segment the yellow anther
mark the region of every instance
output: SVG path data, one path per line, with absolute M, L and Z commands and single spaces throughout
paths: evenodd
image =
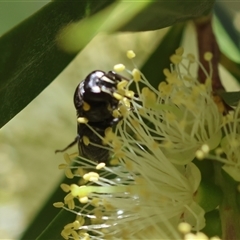
M 73 227 L 74 229 L 78 229 L 82 226 L 80 222 L 77 220 L 76 219 L 73 223 Z
M 128 82 L 127 80 L 123 80 L 117 84 L 117 88 L 118 90 L 121 89 L 125 88 L 127 86 Z
M 99 177 L 99 174 L 95 172 L 90 172 L 86 174 L 82 177 L 87 181 L 92 181 L 93 182 L 98 181 Z
M 129 112 L 127 107 L 125 105 L 121 105 L 119 108 L 119 110 L 122 116 L 123 115 L 124 116 Z
M 182 55 L 184 52 L 184 48 L 182 47 L 180 47 L 175 50 L 176 55 L 182 56 Z
M 83 110 L 85 111 L 89 111 L 91 107 L 90 106 L 87 102 L 83 102 Z
M 114 165 L 112 166 L 117 165 L 119 164 L 119 160 L 116 158 L 110 160 L 110 165 Z
M 191 225 L 185 222 L 181 222 L 180 224 L 179 222 L 178 229 L 181 233 L 185 234 L 190 232 L 192 227 L 191 226 Z
M 118 94 L 122 95 L 120 96 L 125 96 L 125 94 L 126 90 L 122 88 L 123 89 L 118 89 Z
M 72 229 L 73 227 L 73 223 L 69 223 L 65 225 L 64 228 L 65 229 Z
M 88 146 L 90 142 L 89 138 L 87 136 L 83 136 L 83 141 L 84 145 Z
M 82 124 L 88 123 L 88 119 L 83 117 L 80 117 L 76 120 L 80 123 L 84 123 Z
M 130 90 L 127 91 L 125 91 L 125 96 L 132 99 L 134 96 L 135 94 L 136 93 Z
M 190 62 L 190 63 L 194 63 L 195 61 L 195 56 L 192 54 L 188 54 L 187 57 Z
M 72 169 L 67 168 L 65 171 L 65 175 L 67 178 L 72 179 L 74 176 L 71 170 Z
M 117 99 L 118 100 L 120 100 L 124 97 L 116 92 L 114 92 L 113 95 L 113 97 Z
M 131 106 L 129 99 L 125 97 L 125 99 L 124 97 L 122 101 L 124 105 L 128 108 L 132 107 Z
M 69 239 L 69 235 L 64 229 L 61 233 L 61 235 L 64 239 L 68 240 L 66 239 Z
M 79 236 L 77 232 L 76 231 L 72 231 L 71 234 L 74 240 L 79 240 Z
M 174 64 L 178 64 L 182 61 L 182 57 L 178 55 L 175 54 L 170 57 L 170 61 Z
M 71 194 L 73 193 L 68 193 L 64 198 L 64 202 L 67 202 L 73 199 L 75 197 Z
M 128 53 L 126 54 L 129 59 L 132 59 L 137 55 L 133 52 L 135 51 L 130 50 L 126 52 Z
M 105 163 L 99 163 L 96 167 L 97 170 L 104 168 L 106 165 Z
M 117 64 L 114 66 L 114 70 L 117 72 L 121 72 L 125 70 L 125 65 L 121 64 Z
M 107 127 L 109 128 L 106 128 L 104 132 L 105 136 L 105 137 L 110 138 L 108 137 L 113 137 L 114 135 L 111 127 Z
M 71 159 L 67 153 L 64 153 L 64 160 L 65 160 L 67 164 L 71 164 L 72 160 Z
M 65 169 L 69 166 L 67 164 L 59 164 L 58 169 Z
M 207 61 L 211 61 L 211 60 L 213 56 L 214 55 L 210 52 L 206 52 L 204 55 L 204 59 Z
M 137 69 L 136 68 L 132 70 L 133 79 L 136 83 L 137 82 L 141 80 L 141 72 Z
M 118 111 L 119 110 L 114 109 L 116 110 L 113 110 L 112 115 L 114 118 L 118 118 L 120 115 Z
M 61 208 L 65 205 L 64 204 L 63 202 L 57 202 L 53 203 L 53 206 L 57 208 Z
M 68 184 L 64 184 L 64 183 L 60 185 L 61 189 L 65 192 L 69 192 L 70 190 L 70 186 Z

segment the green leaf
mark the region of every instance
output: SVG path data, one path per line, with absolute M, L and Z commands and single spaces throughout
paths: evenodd
M 61 201 L 63 201 L 64 197 L 66 196 L 66 192 L 63 191 L 59 186 L 63 183 L 70 185 L 76 182 L 76 179 L 70 179 L 65 176 L 60 179 L 60 180 L 53 191 L 52 192 L 47 200 L 43 205 L 36 216 L 28 227 L 23 234 L 20 239 L 24 240 L 29 239 L 35 239 L 43 232 L 44 232 L 48 225 L 52 222 L 53 225 L 53 219 L 57 216 L 61 209 L 53 207 L 53 203 Z M 73 220 L 67 221 L 66 222 L 63 218 L 63 222 L 59 222 L 58 233 L 57 231 L 57 236 L 60 236 L 60 233 L 65 224 L 66 224 L 72 221 Z M 73 219 L 75 216 L 71 214 Z M 65 216 L 68 216 L 67 212 Z M 51 238 L 47 238 L 45 239 L 49 239 Z M 59 220 L 58 217 L 57 220 Z
M 184 21 L 202 16 L 205 14 L 210 12 L 212 8 L 215 1 L 213 0 L 194 0 L 196 1 L 188 0 L 183 1 L 151 1 L 151 4 L 147 5 L 144 10 L 140 12 L 133 18 L 123 26 L 119 29 L 122 31 L 145 31 L 154 30 L 166 27 L 180 22 L 184 22 Z
M 141 71 L 151 84 L 157 89 L 159 82 L 165 80 L 165 77 L 163 73 L 163 69 L 165 68 L 169 68 L 170 64 L 170 56 L 175 53 L 175 51 L 180 45 L 182 38 L 185 25 L 186 24 L 182 23 L 180 24 L 174 25 L 165 36 L 159 45 L 141 68 Z
M 240 84 L 240 64 L 235 63 L 235 62 L 228 58 L 225 54 L 221 53 L 221 57 L 220 62 L 236 79 Z
M 208 181 L 209 180 L 204 180 L 202 179 L 198 189 L 194 196 L 194 201 L 195 201 L 203 208 L 205 212 L 209 212 L 215 209 L 220 203 L 222 199 L 222 192 L 218 186 L 213 183 Z
M 58 0 L 48 4 L 34 15 L 0 38 L 0 77 L 1 81 L 0 86 L 0 110 L 1 114 L 0 123 L 0 127 L 5 124 L 28 104 L 59 74 L 75 56 L 77 52 L 66 53 L 59 47 L 64 34 L 61 34 L 63 29 L 68 30 L 63 33 L 67 34 L 69 29 L 65 27 L 76 21 L 99 11 L 115 1 L 111 0 L 93 1 L 95 0 L 81 1 L 62 1 Z M 169 1 L 154 2 L 149 0 L 144 2 L 137 1 L 133 3 L 123 1 L 119 1 L 121 7 L 121 11 L 115 14 L 111 14 L 107 11 L 101 15 L 101 19 L 95 27 L 88 18 L 84 27 L 80 28 L 77 33 L 81 40 L 84 36 L 88 36 L 84 41 L 82 40 L 80 46 L 77 50 L 81 50 L 91 39 L 95 34 L 101 30 L 109 30 L 113 31 L 119 29 L 126 31 L 150 30 L 168 26 L 175 23 L 200 16 L 211 9 L 214 0 L 182 1 L 176 9 L 175 2 Z M 132 5 L 128 10 L 128 4 Z M 69 42 L 66 46 L 72 46 Z M 125 10 L 127 10 L 127 14 L 125 16 Z M 94 15 L 96 20 L 98 15 Z M 92 28 L 86 27 L 91 26 Z
M 61 235 L 61 231 L 62 231 L 64 226 L 69 223 L 74 222 L 75 218 L 76 220 L 76 215 L 63 209 L 58 213 L 58 214 L 48 226 L 36 239 L 39 240 L 48 240 L 46 239 L 53 240 L 62 240 L 63 238 Z
M 227 31 L 222 25 L 218 18 L 215 16 L 213 16 L 213 26 L 215 35 L 220 49 L 222 53 L 228 57 L 228 58 L 237 63 L 240 63 L 240 53 L 239 49 L 232 40 Z
M 72 22 L 84 17 L 87 14 L 96 12 L 112 2 L 108 0 L 94 1 L 66 1 L 61 1 L 51 2 L 35 14 L 7 33 L 0 38 L 0 103 L 0 110 L 1 114 L 0 123 L 0 127 L 4 125 L 28 104 L 64 69 L 75 56 L 75 54 L 68 54 L 59 49 L 56 43 L 56 37 L 60 29 Z
M 221 92 L 219 93 L 220 97 L 224 100 L 224 102 L 231 106 L 237 106 L 237 105 L 240 101 L 240 91 L 236 92 Z
M 206 225 L 202 230 L 209 238 L 212 237 L 217 236 L 221 237 L 222 233 L 221 228 L 221 221 L 219 211 L 220 210 L 216 209 L 212 211 L 205 214 L 206 224 Z
M 154 30 L 172 25 L 181 22 L 201 16 L 210 11 L 215 0 L 198 0 L 194 2 L 190 0 L 184 1 L 180 1 L 176 9 L 176 2 L 172 1 L 153 1 L 149 0 L 141 1 L 123 1 L 118 1 L 89 18 L 83 19 L 77 22 L 75 22 L 63 29 L 59 34 L 59 46 L 67 52 L 77 52 L 99 32 L 107 32 L 109 33 L 117 31 L 141 31 Z M 82 32 L 87 32 L 88 34 L 83 35 Z
M 234 25 L 234 22 L 235 14 L 232 14 L 231 7 L 229 7 L 228 2 L 222 1 L 217 1 L 215 5 L 214 6 L 214 13 L 217 18 L 229 37 L 231 38 L 231 40 L 236 47 L 238 48 L 240 47 L 239 43 L 240 39 L 240 37 L 239 33 Z

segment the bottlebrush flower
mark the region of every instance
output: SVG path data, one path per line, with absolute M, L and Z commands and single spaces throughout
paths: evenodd
M 217 157 L 215 157 L 217 161 L 218 160 L 224 163 L 223 169 L 236 181 L 240 182 L 240 102 L 235 109 L 235 110 L 230 112 L 225 118 L 224 132 L 224 136 L 221 141 L 220 146 L 216 151 Z
M 225 123 L 224 118 L 212 95 L 211 80 L 211 73 L 206 73 L 206 82 L 201 85 L 193 74 L 191 67 L 195 64 L 202 68 L 201 64 L 190 54 L 186 57 L 182 56 L 182 49 L 178 49 L 171 59 L 173 63 L 170 70 L 164 69 L 166 81 L 159 84 L 158 90 L 154 89 L 139 70 L 127 71 L 132 77 L 131 82 L 120 85 L 118 91 L 124 95 L 118 110 L 118 114 L 123 116 L 123 121 L 117 125 L 115 129 L 106 129 L 105 136 L 102 140 L 105 146 L 99 145 L 100 148 L 108 149 L 112 156 L 107 166 L 103 163 L 98 164 L 84 157 L 70 158 L 66 155 L 67 164 L 60 166 L 66 169 L 66 175 L 71 178 L 80 176 L 80 181 L 71 185 L 62 184 L 63 191 L 68 192 L 63 203 L 56 203 L 55 206 L 63 208 L 76 214 L 76 221 L 65 226 L 62 232 L 63 238 L 84 239 L 178 239 L 182 236 L 176 229 L 180 222 L 188 222 L 194 231 L 199 231 L 205 226 L 204 211 L 195 200 L 201 178 L 200 170 L 191 162 L 195 156 L 202 158 L 218 146 L 220 142 L 223 150 L 227 156 L 232 156 L 232 151 L 227 148 L 224 139 L 234 135 L 234 140 L 239 136 L 228 132 L 231 128 L 235 133 L 236 127 L 235 121 L 225 129 L 228 133 L 222 140 L 222 129 Z M 204 58 L 209 62 L 211 70 L 211 53 L 207 53 Z M 115 70 L 124 71 L 125 67 L 121 65 L 116 65 Z M 129 90 L 133 84 L 136 90 L 135 95 Z M 129 58 L 136 55 L 128 53 Z M 239 110 L 237 114 L 239 120 Z M 74 162 L 74 166 L 70 165 Z

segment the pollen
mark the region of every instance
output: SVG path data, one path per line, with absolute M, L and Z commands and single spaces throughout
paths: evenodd
M 184 48 L 183 47 L 179 47 L 179 48 L 175 50 L 176 55 L 182 56 L 184 52 Z
M 88 137 L 87 136 L 83 136 L 83 142 L 85 146 L 88 146 L 90 143 L 90 141 Z
M 94 182 L 98 181 L 99 177 L 99 174 L 95 172 L 90 172 L 86 174 L 82 177 L 87 181 Z
M 118 100 L 120 100 L 124 97 L 123 96 L 116 92 L 114 92 L 113 95 L 114 98 Z
M 190 62 L 190 63 L 194 63 L 196 60 L 195 56 L 193 54 L 189 54 L 188 53 L 187 58 Z
M 71 184 L 70 189 L 71 191 L 71 195 L 75 197 L 79 195 L 80 187 L 79 186 L 75 184 Z
M 202 150 L 197 150 L 196 153 L 196 158 L 199 160 L 203 160 L 204 159 L 206 155 L 205 154 Z
M 119 159 L 115 158 L 114 158 L 110 160 L 110 165 L 114 166 L 115 165 L 119 165 L 120 161 L 119 163 Z
M 128 98 L 126 97 L 125 96 L 122 100 L 123 103 L 126 107 L 130 109 L 131 105 L 131 104 Z
M 77 120 L 78 122 L 84 124 L 88 123 L 88 119 L 83 117 L 79 117 Z
M 202 151 L 206 154 L 208 154 L 210 149 L 208 145 L 207 144 L 203 144 L 201 148 Z
M 65 171 L 65 175 L 67 178 L 72 179 L 74 176 L 71 170 L 72 169 L 67 168 Z
M 181 233 L 185 234 L 190 232 L 192 227 L 191 226 L 191 225 L 185 222 L 181 222 L 180 224 L 179 222 L 178 229 Z
M 69 165 L 70 165 L 72 161 L 68 154 L 66 153 L 64 153 L 64 156 L 63 154 L 65 162 Z
M 173 54 L 170 58 L 170 61 L 174 64 L 178 64 L 182 61 L 182 57 L 179 55 L 174 54 L 174 56 Z
M 57 208 L 62 208 L 64 205 L 64 203 L 62 202 L 56 202 L 52 205 Z
M 114 118 L 118 118 L 120 115 L 119 111 L 116 109 L 114 111 L 113 109 L 112 115 Z
M 79 198 L 79 201 L 82 203 L 87 203 L 88 201 L 88 197 L 86 195 L 85 197 Z
M 105 138 L 113 140 L 112 139 L 114 138 L 115 134 L 113 132 L 111 127 L 109 127 L 105 129 L 104 134 L 105 134 Z
M 77 220 L 76 219 L 73 223 L 73 228 L 77 230 L 78 229 L 83 225 Z
M 116 64 L 113 69 L 117 72 L 121 72 L 125 70 L 125 65 L 121 64 Z
M 83 102 L 83 110 L 85 111 L 89 111 L 91 107 L 90 106 L 87 102 Z
M 123 89 L 127 86 L 128 82 L 127 80 L 123 80 L 117 84 L 117 88 L 118 90 Z
M 207 61 L 211 61 L 213 57 L 213 54 L 210 52 L 206 52 L 204 55 L 204 59 Z
M 127 51 L 127 54 L 126 54 L 129 59 L 133 59 L 136 55 L 133 50 L 131 50 Z
M 121 112 L 122 116 L 126 116 L 129 112 L 128 108 L 124 105 L 123 105 L 119 107 L 119 111 Z
M 132 70 L 133 79 L 135 82 L 139 82 L 141 79 L 141 74 L 139 70 L 135 68 L 135 69 Z
M 99 163 L 96 167 L 97 170 L 102 169 L 107 165 L 104 163 Z
M 67 164 L 59 164 L 58 169 L 65 169 L 69 166 Z
M 70 190 L 70 186 L 68 184 L 64 184 L 64 183 L 60 185 L 61 189 L 65 192 L 69 192 Z

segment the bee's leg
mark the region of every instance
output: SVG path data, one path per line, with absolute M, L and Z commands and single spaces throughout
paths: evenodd
M 62 152 L 63 152 L 75 145 L 78 141 L 80 137 L 78 134 L 77 137 L 73 140 L 75 141 L 71 142 L 68 146 L 63 149 L 59 150 L 55 150 L 55 153 Z

